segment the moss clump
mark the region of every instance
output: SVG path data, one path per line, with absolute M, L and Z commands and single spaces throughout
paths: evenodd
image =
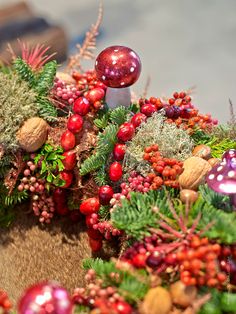
M 17 75 L 12 73 L 8 74 L 0 73 L 0 136 L 0 145 L 1 143 L 6 151 L 14 151 L 19 147 L 17 141 L 16 137 L 16 133 L 24 121 L 31 117 L 37 116 L 36 97 L 35 92 L 30 89 L 28 83 L 21 81 Z
M 178 128 L 175 124 L 170 124 L 165 122 L 165 118 L 164 114 L 159 112 L 154 114 L 148 119 L 146 123 L 141 124 L 136 134 L 132 140 L 127 145 L 127 147 L 124 162 L 124 168 L 126 172 L 128 172 L 135 169 L 142 174 L 145 175 L 150 172 L 150 168 L 149 163 L 143 160 L 144 149 L 149 146 L 153 144 L 158 144 L 160 151 L 163 157 L 170 158 L 174 158 L 180 161 L 183 161 L 192 155 L 193 142 L 187 132 L 183 130 Z

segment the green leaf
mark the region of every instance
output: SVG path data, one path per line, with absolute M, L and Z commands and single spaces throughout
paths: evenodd
M 40 173 L 42 174 L 46 172 L 47 172 L 47 165 L 45 160 L 42 160 L 41 167 L 41 172 Z
M 60 161 L 62 160 L 58 160 L 57 162 L 58 166 L 58 170 L 60 171 L 64 170 L 64 164 Z
M 46 178 L 49 183 L 52 183 L 53 179 L 53 176 L 50 172 L 47 176 L 47 178 Z

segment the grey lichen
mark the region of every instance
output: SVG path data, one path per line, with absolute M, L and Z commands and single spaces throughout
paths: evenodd
M 13 151 L 18 148 L 18 144 L 16 138 L 16 134 L 18 130 L 25 120 L 31 117 L 37 116 L 36 95 L 34 91 L 32 91 L 26 82 L 20 80 L 17 75 L 12 73 L 8 74 L 0 73 L 0 143 L 6 151 Z
M 142 123 L 133 139 L 128 143 L 124 160 L 124 168 L 126 173 L 134 169 L 142 174 L 147 174 L 151 170 L 149 165 L 150 164 L 143 160 L 144 149 L 149 146 L 153 144 L 158 144 L 160 151 L 163 157 L 170 158 L 174 158 L 180 161 L 184 161 L 186 159 L 191 156 L 193 146 L 193 142 L 187 132 L 177 127 L 174 123 L 170 124 L 165 122 L 165 117 L 163 112 L 153 113 L 153 116 L 148 119 L 146 123 Z

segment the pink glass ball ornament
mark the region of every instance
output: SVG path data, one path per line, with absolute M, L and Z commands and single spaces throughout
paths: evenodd
M 67 290 L 55 282 L 43 282 L 34 285 L 27 289 L 24 294 L 21 298 L 18 305 L 18 313 L 21 314 L 72 314 L 72 302 L 69 294 Z

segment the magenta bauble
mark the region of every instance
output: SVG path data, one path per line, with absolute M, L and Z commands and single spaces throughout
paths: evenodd
M 58 284 L 54 282 L 42 282 L 44 283 L 39 283 L 33 286 L 26 290 L 24 294 L 20 300 L 18 306 L 18 313 L 21 314 L 72 314 L 72 304 L 70 296 L 67 290 Z

